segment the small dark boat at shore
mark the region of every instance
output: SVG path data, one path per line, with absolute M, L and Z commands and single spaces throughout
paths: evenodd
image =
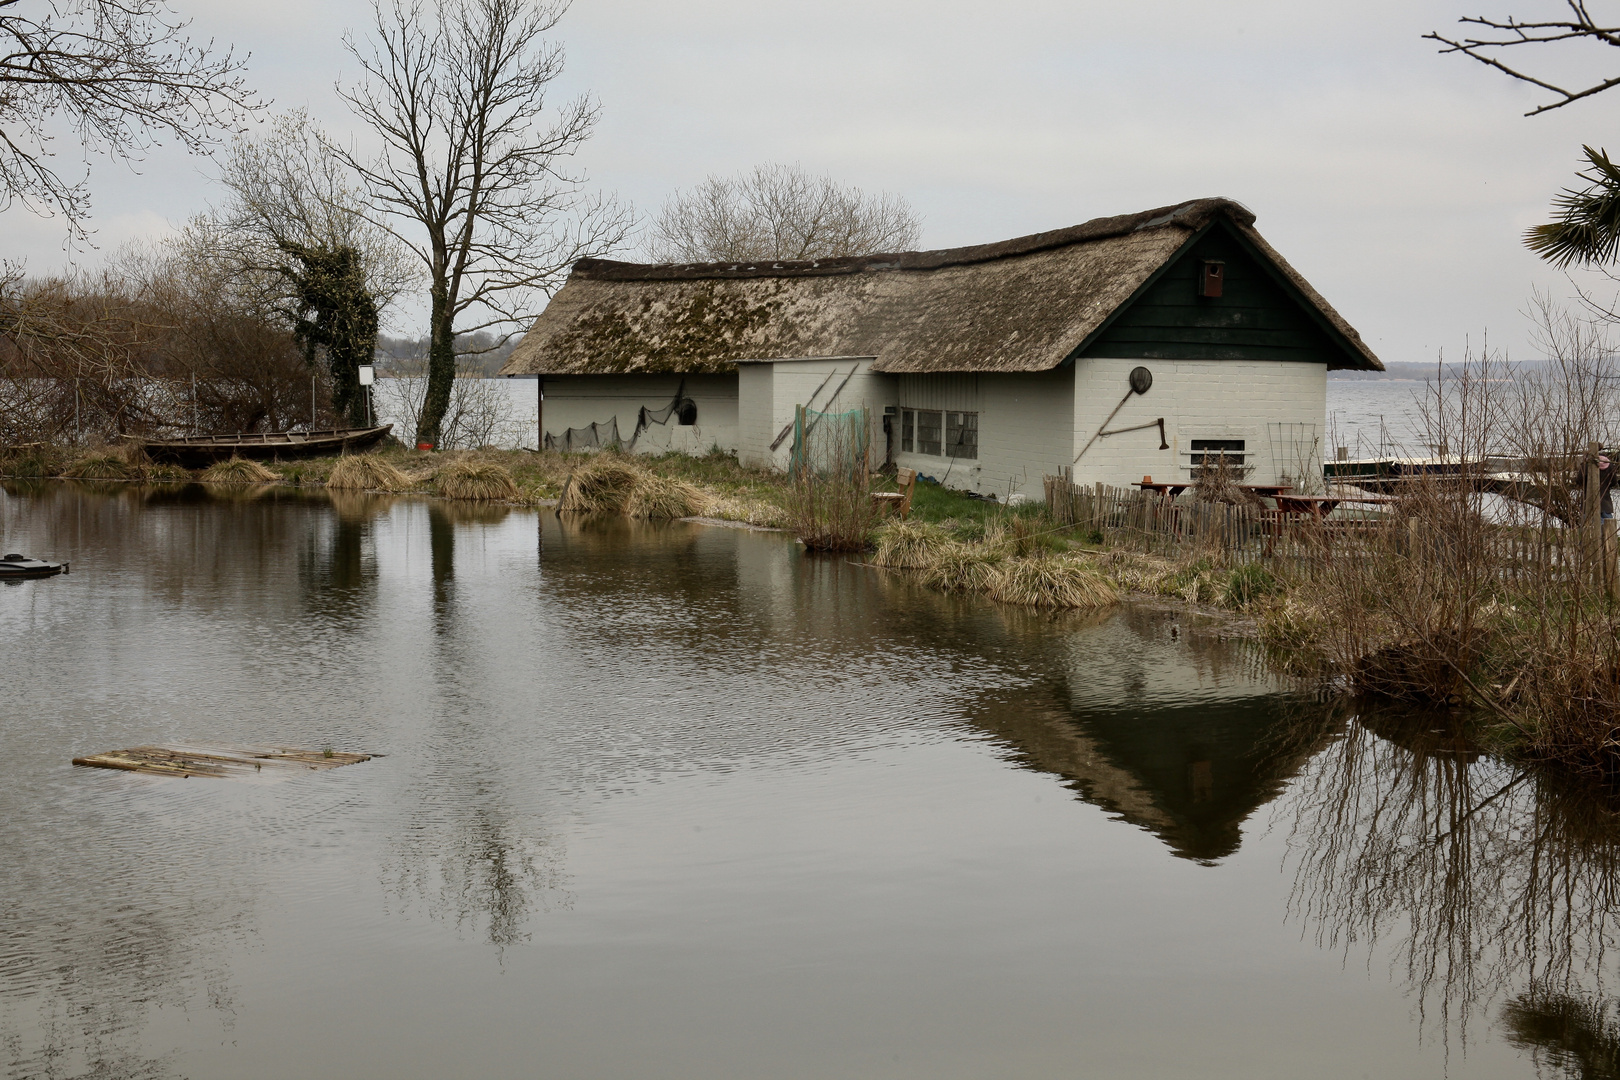
M 47 577 L 70 572 L 68 562 L 55 563 L 43 560 L 33 559 L 20 554 L 13 553 L 0 556 L 0 581 L 4 581 Z
M 368 449 L 388 437 L 393 424 L 369 428 L 347 429 L 322 429 L 268 433 L 243 433 L 162 440 L 131 440 L 139 443 L 152 460 L 180 465 L 189 468 L 202 468 L 221 460 L 237 457 L 259 460 L 283 460 L 335 455 Z

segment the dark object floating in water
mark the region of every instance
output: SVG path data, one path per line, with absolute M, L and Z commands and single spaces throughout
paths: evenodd
M 102 753 L 72 759 L 72 765 L 103 768 L 174 777 L 220 777 L 262 775 L 267 765 L 272 772 L 309 769 L 322 770 L 370 760 L 373 755 L 329 750 L 307 750 L 287 748 L 256 749 L 156 747 L 148 746 Z
M 234 456 L 259 460 L 279 460 L 334 455 L 367 449 L 381 441 L 390 433 L 393 424 L 368 428 L 342 429 L 321 429 L 272 433 L 243 433 L 148 441 L 132 438 L 153 461 L 167 462 L 190 468 L 199 468 Z
M 70 572 L 68 562 L 55 563 L 43 560 L 33 559 L 16 553 L 0 556 L 0 580 L 47 577 Z

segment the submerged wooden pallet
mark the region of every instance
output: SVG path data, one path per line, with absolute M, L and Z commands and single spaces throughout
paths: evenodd
M 184 778 L 262 775 L 266 768 L 276 771 L 329 769 L 369 760 L 373 755 L 326 750 L 308 750 L 289 748 L 248 749 L 167 747 L 148 746 L 107 752 L 71 759 L 74 765 Z

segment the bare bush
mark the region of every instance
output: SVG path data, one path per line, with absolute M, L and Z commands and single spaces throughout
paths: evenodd
M 1511 370 L 1494 357 L 1470 357 L 1446 380 L 1431 384 L 1423 410 L 1426 441 L 1439 449 L 1428 472 L 1403 481 L 1393 519 L 1380 528 L 1334 536 L 1333 557 L 1310 560 L 1300 568 L 1309 586 L 1300 591 L 1323 612 L 1311 632 L 1336 668 L 1360 689 L 1409 701 L 1469 705 L 1493 717 L 1531 753 L 1580 770 L 1615 775 L 1620 766 L 1615 736 L 1620 707 L 1620 621 L 1612 524 L 1600 521 L 1597 446 L 1612 445 L 1616 371 L 1609 347 L 1594 325 L 1560 315 L 1543 304 L 1539 317 L 1549 360 L 1543 371 Z
M 650 257 L 657 262 L 705 262 L 768 259 L 799 260 L 910 250 L 920 242 L 921 220 L 903 197 L 886 192 L 872 194 L 825 176 L 813 176 L 798 165 L 766 164 L 736 178 L 711 176 L 695 188 L 675 192 L 652 223 L 647 244 Z

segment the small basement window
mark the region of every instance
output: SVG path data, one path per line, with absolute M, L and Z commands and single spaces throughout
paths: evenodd
M 1241 467 L 1245 462 L 1245 439 L 1194 439 L 1190 441 L 1192 467 L 1222 463 Z
M 697 418 L 697 407 L 695 402 L 690 399 L 686 399 L 680 403 L 676 413 L 679 426 L 691 426 L 696 424 Z
M 945 416 L 946 422 L 946 456 L 953 458 L 978 459 L 978 414 L 965 412 L 946 412 Z

